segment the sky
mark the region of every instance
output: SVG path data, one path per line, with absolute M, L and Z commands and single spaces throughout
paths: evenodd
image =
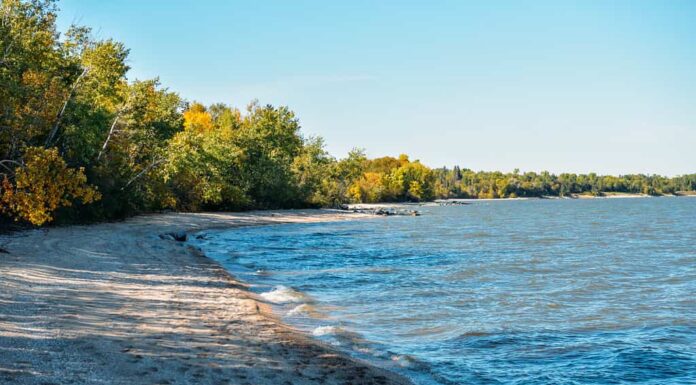
M 59 29 L 64 30 L 72 23 L 90 26 L 97 38 L 114 38 L 129 47 L 130 79 L 160 78 L 161 83 L 190 101 L 222 102 L 243 108 L 254 98 L 263 104 L 286 105 L 297 113 L 304 134 L 324 137 L 329 153 L 342 158 L 352 147 L 364 148 L 370 157 L 406 153 L 432 167 L 457 165 L 476 170 L 576 172 L 596 172 L 605 174 L 654 173 L 672 176 L 696 171 L 696 0 L 477 1 L 302 1 L 64 0 L 59 3 Z

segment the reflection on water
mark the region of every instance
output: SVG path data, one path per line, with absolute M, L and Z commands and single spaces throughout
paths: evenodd
M 424 207 L 424 216 L 390 218 L 326 224 L 284 225 L 239 229 L 215 233 L 201 244 L 206 253 L 221 261 L 232 273 L 249 282 L 293 324 L 345 350 L 411 376 L 417 383 L 518 384 L 696 384 L 696 198 L 656 198 L 652 199 L 552 200 L 477 202 L 469 206 Z

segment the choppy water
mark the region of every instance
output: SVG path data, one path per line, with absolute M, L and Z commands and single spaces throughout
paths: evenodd
M 648 199 L 484 201 L 458 207 L 424 207 L 422 217 L 391 217 L 340 223 L 277 225 L 212 233 L 201 244 L 206 253 L 221 261 L 231 272 L 248 282 L 282 313 L 285 320 L 346 351 L 408 375 L 420 384 L 696 384 L 696 198 L 658 198 Z

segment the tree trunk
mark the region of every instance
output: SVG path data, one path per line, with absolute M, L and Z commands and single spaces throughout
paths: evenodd
M 158 165 L 164 162 L 165 161 L 164 157 L 154 161 L 148 166 L 141 171 L 127 182 L 127 184 L 121 189 L 122 191 L 129 187 L 133 182 L 141 177 L 146 173 Z
M 67 97 L 60 111 L 57 116 L 56 121 L 46 140 L 45 147 L 48 148 L 51 144 L 58 131 L 59 127 L 68 104 L 72 98 L 75 91 L 81 80 L 86 74 L 88 72 L 88 68 L 84 68 L 82 72 L 78 77 L 73 84 Z
M 97 160 L 98 162 L 105 151 L 114 131 L 115 126 L 121 114 L 117 114 L 111 126 L 107 137 L 98 155 Z

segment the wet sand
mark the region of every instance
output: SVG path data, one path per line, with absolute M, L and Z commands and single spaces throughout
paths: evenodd
M 270 311 L 270 307 L 216 263 L 181 242 L 159 238 L 159 234 L 183 229 L 189 233 L 206 229 L 277 223 L 355 220 L 365 215 L 326 210 L 306 210 L 217 214 L 161 214 L 136 217 L 123 222 L 28 231 L 0 237 L 0 246 L 10 254 L 0 254 L 0 384 L 201 384 L 409 384 L 407 380 L 395 374 L 348 357 L 280 322 Z

